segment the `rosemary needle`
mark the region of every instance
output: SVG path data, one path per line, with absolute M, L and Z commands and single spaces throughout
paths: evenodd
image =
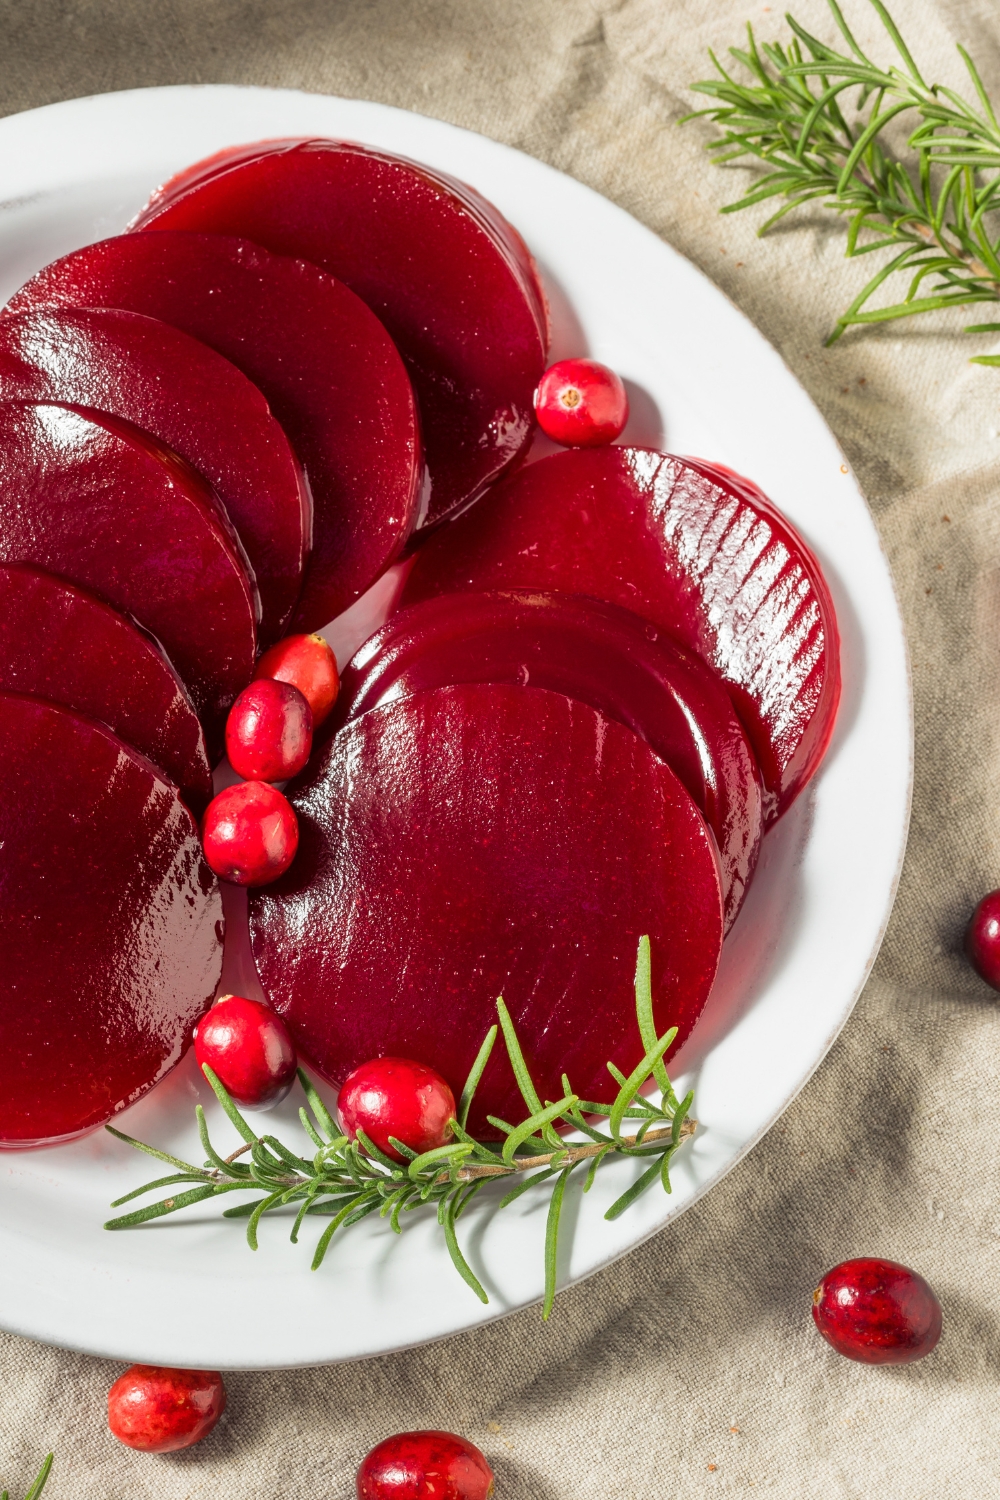
M 966 98 L 944 85 L 927 83 L 882 0 L 870 0 L 895 50 L 897 61 L 882 68 L 860 48 L 836 0 L 827 1 L 846 48 L 842 53 L 813 36 L 789 14 L 786 18 L 795 38 L 787 45 L 757 42 L 749 25 L 747 47 L 729 49 L 741 75 L 736 77 L 710 52 L 717 76 L 691 86 L 716 102 L 683 118 L 709 118 L 722 132 L 706 147 L 718 165 L 758 163 L 765 169 L 723 213 L 783 200 L 758 231 L 761 235 L 794 209 L 815 201 L 847 221 L 847 257 L 892 251 L 837 321 L 826 342 L 831 345 L 852 325 L 878 323 L 949 307 L 1000 301 L 1000 243 L 995 216 L 1000 207 L 1000 123 L 971 56 L 959 45 L 974 97 Z M 903 299 L 884 305 L 869 305 L 881 286 L 899 274 L 910 277 Z M 907 131 L 904 151 L 894 151 L 886 135 L 897 120 Z M 969 332 L 1000 332 L 1000 322 L 970 325 Z M 1000 355 L 975 356 L 973 363 L 1000 366 Z
M 49 1452 L 45 1458 L 33 1483 L 25 1496 L 25 1500 L 39 1500 L 51 1469 L 53 1461 L 53 1453 Z M 0 1494 L 0 1500 L 9 1500 L 9 1493 L 5 1488 Z
M 489 1298 L 459 1247 L 456 1224 L 466 1207 L 491 1180 L 526 1174 L 499 1203 L 499 1209 L 543 1181 L 552 1185 L 545 1239 L 543 1319 L 549 1316 L 556 1290 L 559 1225 L 567 1182 L 577 1167 L 586 1166 L 583 1191 L 589 1190 L 597 1170 L 610 1155 L 639 1157 L 652 1163 L 605 1214 L 614 1219 L 656 1180 L 670 1193 L 669 1167 L 675 1151 L 696 1128 L 689 1116 L 692 1094 L 678 1102 L 661 1059 L 676 1033 L 673 1028 L 658 1037 L 653 1024 L 649 940 L 640 939 L 635 981 L 636 1014 L 645 1057 L 627 1080 L 609 1063 L 609 1071 L 619 1084 L 618 1096 L 608 1105 L 578 1099 L 564 1077 L 565 1097 L 545 1104 L 537 1093 L 507 1008 L 498 1000 L 499 1030 L 530 1115 L 515 1126 L 495 1120 L 506 1139 L 500 1152 L 468 1135 L 465 1126 L 472 1099 L 499 1031 L 492 1027 L 469 1073 L 450 1144 L 396 1163 L 362 1137 L 357 1143 L 342 1134 L 305 1073 L 299 1075 L 309 1109 L 299 1111 L 304 1128 L 317 1150 L 311 1161 L 292 1152 L 272 1135 L 257 1137 L 215 1074 L 206 1067 L 205 1075 L 244 1145 L 226 1158 L 212 1147 L 200 1105 L 197 1122 L 207 1159 L 203 1167 L 187 1163 L 106 1126 L 117 1139 L 178 1169 L 121 1197 L 112 1208 L 175 1184 L 191 1184 L 186 1189 L 107 1222 L 107 1230 L 132 1228 L 206 1199 L 238 1191 L 255 1192 L 255 1199 L 224 1210 L 224 1217 L 248 1218 L 247 1243 L 256 1250 L 259 1219 L 291 1204 L 300 1205 L 290 1236 L 296 1243 L 306 1216 L 325 1216 L 331 1220 L 318 1240 L 311 1266 L 319 1268 L 335 1232 L 377 1211 L 400 1234 L 400 1214 L 433 1204 L 453 1265 L 483 1303 Z M 660 1104 L 641 1096 L 641 1089 L 652 1077 L 660 1089 Z M 610 1132 L 606 1134 L 585 1120 L 585 1115 L 608 1117 Z M 586 1137 L 569 1141 L 557 1133 L 557 1121 Z M 621 1133 L 625 1120 L 642 1122 L 635 1133 Z

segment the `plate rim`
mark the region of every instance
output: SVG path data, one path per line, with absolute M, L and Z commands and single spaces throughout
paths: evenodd
M 265 96 L 270 100 L 353 106 L 404 122 L 419 120 L 425 127 L 478 143 L 478 147 L 505 154 L 570 184 L 604 214 L 609 212 L 653 242 L 657 253 L 665 252 L 694 276 L 768 349 L 839 451 L 839 444 L 816 405 L 782 357 L 732 299 L 701 270 L 647 226 L 619 206 L 572 177 L 512 147 L 425 114 L 367 100 L 295 90 L 228 84 L 179 84 L 93 94 L 38 107 L 0 120 L 0 139 L 26 129 L 30 135 L 34 123 L 55 126 L 89 106 L 96 111 L 144 107 L 147 101 L 180 101 L 182 96 L 218 99 L 223 96 L 244 101 Z M 906 786 L 893 873 L 885 895 L 878 928 L 853 991 L 826 1034 L 809 1066 L 780 1104 L 736 1150 L 685 1197 L 680 1213 L 698 1201 L 748 1154 L 809 1082 L 844 1027 L 869 977 L 888 925 L 904 861 L 912 797 L 914 742 L 912 678 L 904 624 L 886 551 L 869 509 L 868 514 L 881 568 L 888 583 L 903 660 L 906 710 Z M 252 1363 L 215 1361 L 222 1368 L 277 1368 L 365 1358 L 447 1338 L 462 1330 L 484 1325 L 539 1300 L 536 1295 L 519 1301 L 513 1306 L 494 1304 L 486 1310 L 473 1305 L 467 1318 L 439 1331 L 350 1353 Z M 46 1319 L 14 1317 L 0 1292 L 0 1323 L 11 1331 L 87 1352 L 119 1357 L 121 1345 L 95 1344 L 92 1337 L 74 1338 L 70 1330 L 41 1331 Z M 678 1214 L 671 1213 L 642 1228 L 624 1247 L 610 1250 L 559 1286 L 582 1281 L 657 1233 Z M 851 470 L 851 482 L 866 511 L 868 506 Z M 0 1225 L 0 1244 L 17 1236 Z M 0 1172 L 9 1157 L 28 1153 L 0 1153 Z M 3 222 L 0 218 L 0 245 L 3 239 Z

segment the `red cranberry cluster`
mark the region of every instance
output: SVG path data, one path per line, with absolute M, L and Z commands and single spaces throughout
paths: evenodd
M 305 766 L 311 752 L 313 731 L 328 716 L 338 693 L 339 679 L 335 657 L 328 643 L 319 634 L 289 636 L 260 657 L 253 682 L 235 699 L 226 723 L 226 749 L 232 769 L 244 780 L 221 791 L 208 806 L 202 822 L 202 838 L 206 861 L 221 879 L 243 886 L 261 886 L 277 879 L 290 867 L 298 848 L 298 825 L 293 807 L 273 783 L 291 778 Z

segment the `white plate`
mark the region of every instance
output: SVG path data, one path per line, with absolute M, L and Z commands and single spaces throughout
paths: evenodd
M 230 144 L 282 135 L 317 134 L 354 139 L 410 155 L 466 180 L 495 202 L 522 232 L 545 274 L 556 322 L 556 356 L 590 351 L 630 381 L 634 416 L 627 437 L 722 461 L 757 480 L 802 530 L 822 562 L 835 599 L 843 640 L 844 695 L 833 743 L 820 776 L 766 840 L 756 883 L 726 947 L 717 988 L 680 1062 L 695 1090 L 699 1135 L 678 1154 L 672 1198 L 652 1190 L 614 1224 L 601 1216 L 635 1171 L 628 1161 L 606 1165 L 589 1197 L 567 1197 L 561 1253 L 562 1283 L 586 1276 L 656 1231 L 719 1180 L 769 1128 L 815 1069 L 844 1023 L 869 972 L 888 917 L 904 848 L 910 796 L 912 729 L 906 648 L 889 572 L 869 513 L 836 441 L 774 349 L 701 273 L 629 216 L 580 184 L 509 148 L 436 121 L 375 104 L 291 92 L 225 87 L 178 87 L 121 93 L 51 106 L 0 121 L 0 296 L 5 299 L 27 276 L 53 257 L 121 229 L 159 181 L 190 162 Z M 36 1338 L 101 1354 L 182 1366 L 273 1367 L 346 1359 L 408 1346 L 486 1321 L 541 1296 L 545 1192 L 530 1193 L 498 1216 L 483 1197 L 460 1235 L 491 1299 L 485 1309 L 454 1273 L 432 1219 L 414 1214 L 401 1239 L 370 1219 L 339 1239 L 319 1274 L 310 1273 L 311 1243 L 289 1246 L 287 1221 L 264 1222 L 259 1252 L 248 1251 L 240 1226 L 198 1209 L 134 1233 L 102 1231 L 109 1201 L 152 1175 L 143 1159 L 101 1132 L 70 1147 L 0 1155 L 0 1324 Z M 117 1123 L 133 1135 L 200 1160 L 191 1122 L 198 1084 L 190 1061 Z M 294 1131 L 294 1109 L 267 1118 Z

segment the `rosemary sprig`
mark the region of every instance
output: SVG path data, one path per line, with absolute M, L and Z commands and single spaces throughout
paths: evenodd
M 1000 124 L 971 56 L 958 46 L 976 97 L 971 102 L 943 84 L 927 84 L 882 0 L 870 0 L 898 54 L 899 63 L 881 68 L 863 53 L 835 0 L 827 2 L 848 50 L 841 53 L 813 36 L 790 15 L 785 15 L 795 37 L 788 45 L 758 44 L 749 25 L 747 49 L 731 48 L 729 53 L 751 78 L 739 81 L 709 52 L 718 76 L 691 86 L 718 102 L 684 119 L 709 117 L 723 132 L 706 147 L 717 164 L 760 162 L 766 169 L 724 213 L 779 199 L 785 200 L 758 230 L 761 235 L 794 209 L 815 200 L 847 220 L 847 257 L 894 250 L 838 320 L 826 342 L 832 345 L 850 325 L 883 322 L 933 310 L 1000 299 L 1000 240 L 994 215 L 1000 207 Z M 899 272 L 911 277 L 903 300 L 884 306 L 868 306 L 880 286 Z M 886 130 L 901 116 L 909 116 L 908 160 L 900 160 L 887 143 Z M 1000 323 L 970 325 L 969 332 L 1000 331 Z M 1000 366 L 1000 355 L 978 356 L 972 362 Z M 846 97 L 857 89 L 853 110 Z
M 51 1469 L 53 1461 L 53 1453 L 49 1452 L 46 1456 L 34 1481 L 26 1495 L 24 1500 L 39 1500 Z M 5 1488 L 0 1494 L 0 1500 L 9 1500 L 9 1491 Z
M 300 1109 L 300 1120 L 316 1151 L 310 1159 L 295 1154 L 272 1135 L 257 1136 L 212 1070 L 206 1066 L 203 1073 L 244 1144 L 224 1158 L 212 1147 L 202 1106 L 196 1108 L 200 1139 L 207 1158 L 203 1166 L 193 1165 L 106 1126 L 114 1137 L 175 1169 L 122 1197 L 110 1206 L 119 1207 L 148 1193 L 189 1184 L 166 1197 L 107 1222 L 109 1231 L 131 1228 L 196 1203 L 235 1191 L 256 1193 L 255 1199 L 224 1210 L 225 1217 L 247 1218 L 247 1244 L 255 1250 L 262 1215 L 299 1204 L 289 1238 L 295 1244 L 307 1215 L 331 1218 L 317 1242 L 311 1269 L 319 1269 L 335 1232 L 377 1212 L 399 1234 L 401 1214 L 433 1204 L 452 1261 L 461 1276 L 484 1304 L 489 1298 L 459 1247 L 455 1225 L 474 1197 L 491 1181 L 527 1174 L 500 1200 L 500 1209 L 540 1183 L 553 1184 L 546 1229 L 543 1318 L 549 1318 L 555 1293 L 560 1217 L 568 1178 L 586 1162 L 585 1191 L 608 1156 L 629 1156 L 651 1161 L 634 1184 L 613 1203 L 604 1217 L 616 1219 L 656 1180 L 670 1193 L 669 1166 L 678 1147 L 697 1127 L 688 1116 L 693 1096 L 677 1099 L 662 1060 L 677 1033 L 675 1027 L 658 1037 L 653 1019 L 649 940 L 644 936 L 639 943 L 635 982 L 636 1015 L 645 1057 L 627 1078 L 610 1062 L 608 1068 L 620 1089 L 611 1105 L 579 1099 L 563 1074 L 564 1097 L 554 1102 L 540 1100 L 503 998 L 497 1000 L 498 1022 L 486 1036 L 464 1088 L 450 1143 L 419 1155 L 392 1137 L 405 1162 L 392 1161 L 361 1132 L 356 1143 L 342 1133 L 304 1071 L 298 1074 L 310 1110 Z M 465 1129 L 473 1096 L 500 1031 L 529 1115 L 517 1125 L 489 1116 L 503 1142 L 482 1143 Z M 660 1104 L 640 1095 L 643 1086 L 652 1077 L 659 1088 Z M 558 1122 L 585 1138 L 568 1140 L 557 1133 Z M 596 1128 L 586 1116 L 607 1118 L 607 1132 Z M 622 1133 L 626 1121 L 640 1121 L 635 1133 Z

